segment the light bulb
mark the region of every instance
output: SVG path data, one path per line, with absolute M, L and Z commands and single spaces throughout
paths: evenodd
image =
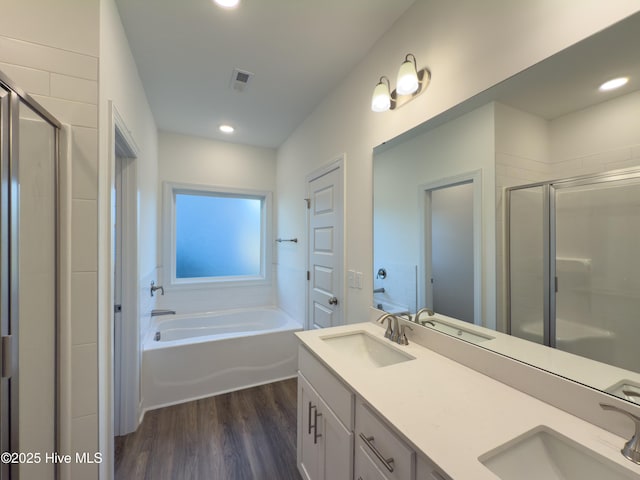
M 417 91 L 419 87 L 419 83 L 416 68 L 414 63 L 407 59 L 401 66 L 398 72 L 396 91 L 401 95 L 407 95 L 412 94 Z
M 380 81 L 374 89 L 372 97 L 371 106 L 372 111 L 377 112 L 382 112 L 386 111 L 390 109 L 391 101 L 389 87 L 387 83 L 384 83 L 382 77 Z
M 230 9 L 234 8 L 238 6 L 240 0 L 214 0 L 215 3 L 219 6 L 223 8 Z
M 619 88 L 628 83 L 629 79 L 628 77 L 618 77 L 620 78 L 615 78 L 608 81 L 602 84 L 598 89 L 602 91 L 607 91 Z
M 230 134 L 234 132 L 236 130 L 232 126 L 225 124 L 219 126 L 219 130 L 224 133 L 226 134 Z

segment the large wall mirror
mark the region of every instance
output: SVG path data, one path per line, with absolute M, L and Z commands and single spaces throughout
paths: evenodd
M 607 392 L 640 406 L 640 143 L 640 13 L 630 17 L 470 99 L 439 116 L 373 149 L 374 229 L 374 306 L 386 311 L 413 314 L 426 307 L 437 313 L 419 317 L 425 328 L 433 328 Z M 621 87 L 607 90 L 599 88 L 607 79 L 626 78 Z

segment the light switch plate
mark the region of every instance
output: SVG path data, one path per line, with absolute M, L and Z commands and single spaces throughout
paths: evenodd
M 362 289 L 363 279 L 363 273 L 361 272 L 356 272 L 355 277 L 355 287 L 359 289 Z
M 353 270 L 348 270 L 348 287 L 351 288 L 356 288 L 356 272 Z

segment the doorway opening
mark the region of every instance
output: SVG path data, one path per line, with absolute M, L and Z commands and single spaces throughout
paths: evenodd
M 419 304 L 427 305 L 438 313 L 475 324 L 481 325 L 481 236 L 482 232 L 481 215 L 481 173 L 477 172 L 445 179 L 429 184 L 420 186 L 422 218 L 424 237 L 423 259 L 420 264 L 423 271 L 419 278 Z
M 113 130 L 113 186 L 111 194 L 111 240 L 112 296 L 110 300 L 112 306 L 111 329 L 113 354 L 112 363 L 112 402 L 113 408 L 112 427 L 114 436 L 124 435 L 135 430 L 138 425 L 141 396 L 140 381 L 140 358 L 137 283 L 137 211 L 136 188 L 136 159 L 138 149 L 121 117 L 112 104 Z

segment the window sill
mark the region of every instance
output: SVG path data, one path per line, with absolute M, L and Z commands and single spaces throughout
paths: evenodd
M 188 280 L 167 282 L 167 291 L 203 290 L 214 290 L 228 288 L 237 288 L 257 286 L 270 286 L 272 282 L 270 278 L 262 276 L 257 276 L 255 277 L 248 277 L 219 280 L 211 280 L 207 279 L 197 280 L 192 279 Z

